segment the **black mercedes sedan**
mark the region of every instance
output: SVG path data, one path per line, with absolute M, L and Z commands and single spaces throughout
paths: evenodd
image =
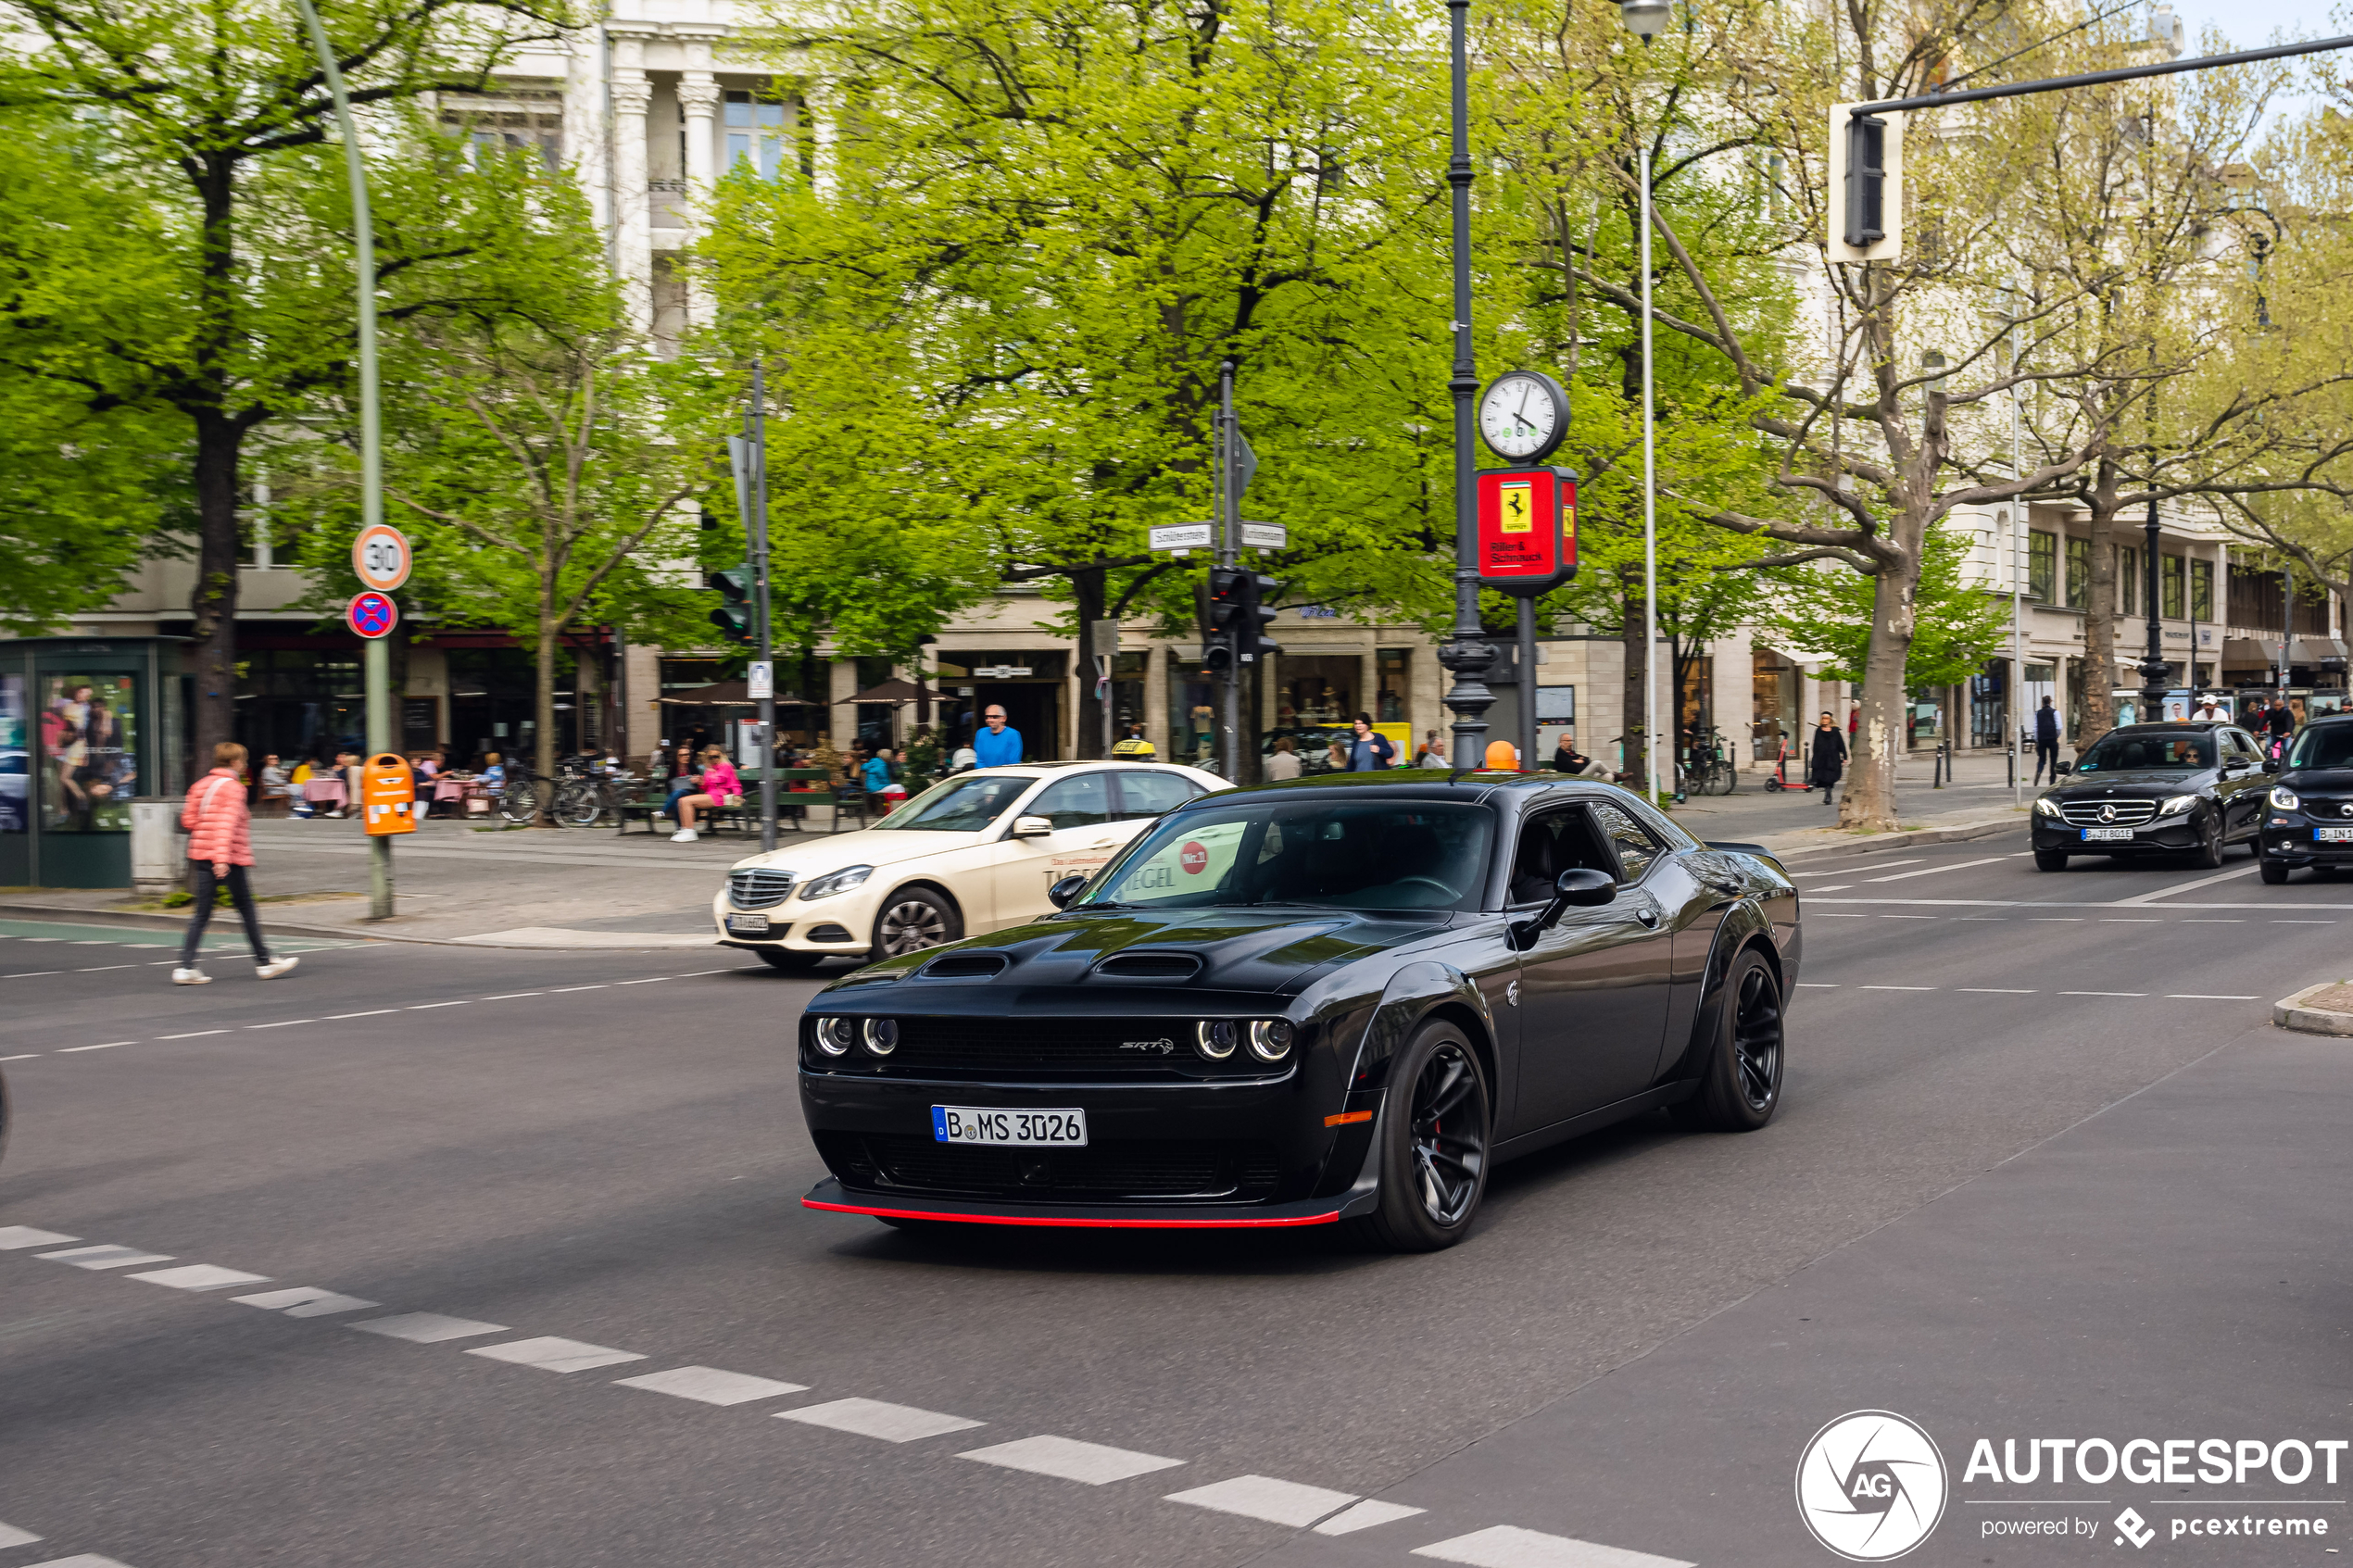
M 1662 1107 L 1694 1127 L 1746 1132 L 1770 1122 L 1783 1094 L 1783 1016 L 1802 956 L 1796 888 L 1756 846 L 1701 844 L 1628 791 L 1558 775 L 1428 771 L 1329 775 L 1212 794 L 1168 811 L 1093 875 L 1055 884 L 1056 912 L 1018 927 L 870 964 L 820 991 L 799 1022 L 799 1084 L 806 1122 L 831 1173 L 803 1202 L 915 1229 L 945 1223 L 1124 1227 L 1279 1227 L 1345 1223 L 1373 1246 L 1442 1248 L 1466 1233 L 1494 1163 Z
M 2269 781 L 2259 745 L 2245 730 L 2215 721 L 2124 725 L 2108 733 L 2082 753 L 2068 782 L 2045 792 L 2033 802 L 2032 845 L 2037 868 L 2046 872 L 2064 871 L 2071 855 L 2193 857 L 2199 866 L 2220 867 L 2227 845 L 2256 845 Z
M 2271 884 L 2284 883 L 2293 868 L 2309 867 L 2324 875 L 2353 865 L 2353 714 L 2316 718 L 2297 734 L 2267 794 L 2259 849 L 2261 880 Z

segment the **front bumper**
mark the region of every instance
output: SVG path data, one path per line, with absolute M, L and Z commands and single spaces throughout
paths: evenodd
M 2032 825 L 2032 842 L 2033 849 L 2087 855 L 2181 854 L 2197 850 L 2202 839 L 2196 812 L 2159 818 L 2133 828 L 2131 840 L 2085 841 L 2082 828 L 2036 813 Z
M 1337 1198 L 1318 1198 L 1286 1204 L 1194 1206 L 1110 1205 L 1104 1206 L 992 1204 L 850 1188 L 830 1176 L 818 1183 L 802 1199 L 804 1207 L 820 1210 L 888 1218 L 1036 1227 L 1157 1229 L 1214 1229 L 1291 1228 L 1327 1224 L 1371 1210 L 1378 1196 L 1369 1188 Z
M 2353 827 L 2353 821 L 2316 822 L 2298 813 L 2274 812 L 2266 818 L 2260 839 L 2260 853 L 2264 859 L 2296 867 L 2322 865 L 2353 865 L 2353 843 L 2322 843 L 2316 840 L 2315 830 L 2319 827 L 2339 828 Z
M 728 889 L 724 884 L 712 897 L 711 911 L 715 933 L 724 945 L 756 950 L 763 948 L 856 958 L 866 953 L 882 891 L 863 886 L 835 897 L 812 901 L 799 899 L 797 894 L 777 904 L 757 910 L 738 910 L 732 905 Z M 759 915 L 767 918 L 767 935 L 731 928 L 730 916 Z

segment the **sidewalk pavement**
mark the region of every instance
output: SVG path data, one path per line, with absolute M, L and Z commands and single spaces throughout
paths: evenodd
M 254 822 L 255 882 L 265 922 L 273 933 L 541 948 L 705 947 L 713 944 L 708 905 L 730 864 L 758 849 L 757 835 L 728 833 L 680 846 L 663 834 L 592 829 L 481 831 L 470 822 L 430 820 L 395 842 L 396 916 L 385 922 L 368 921 L 368 845 L 357 821 L 275 819 Z M 1732 797 L 1693 798 L 1673 814 L 1695 837 L 1762 843 L 1786 858 L 1830 850 L 1881 849 L 2022 829 L 1995 759 L 1963 759 L 1958 782 L 1947 790 L 1931 790 L 1926 765 L 1906 763 L 1899 773 L 1899 802 L 1908 832 L 1874 834 L 1839 833 L 1817 794 L 1768 794 L 1748 778 Z M 0 894 L 0 916 L 43 920 L 96 917 L 114 923 L 178 927 L 185 911 L 159 909 L 115 888 Z M 826 834 L 785 833 L 780 845 L 819 841 Z

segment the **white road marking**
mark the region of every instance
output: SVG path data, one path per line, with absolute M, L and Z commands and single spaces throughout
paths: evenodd
M 528 991 L 530 992 L 503 994 L 486 997 L 479 999 L 485 1000 L 512 999 L 542 996 L 547 993 L 544 991 Z
M 337 1293 L 318 1287 L 303 1286 L 229 1298 L 235 1302 L 266 1310 L 278 1311 L 288 1317 L 312 1317 L 378 1307 L 381 1303 Z
M 540 1336 L 495 1346 L 471 1348 L 464 1353 L 558 1373 L 570 1373 L 646 1359 L 646 1355 L 556 1336 Z
M 1894 875 L 1865 878 L 1869 883 L 1881 883 L 1906 879 L 1927 874 L 1937 874 L 1953 870 L 1964 869 L 1995 863 L 2001 859 L 2008 857 L 1998 856 L 1984 859 L 1930 867 L 1917 871 L 1899 872 Z
M 777 1413 L 775 1417 L 899 1443 L 977 1427 L 985 1423 L 874 1399 L 852 1398 Z
M 2261 998 L 2249 995 L 2196 994 L 2169 994 L 2164 999 L 2209 999 L 2231 1000 L 2256 1000 Z
M 1415 1549 L 1413 1554 L 1479 1568 L 1695 1568 L 1692 1564 L 1653 1555 L 1506 1525 L 1498 1525 Z
M 1932 920 L 1940 917 L 1926 915 L 1888 914 L 1879 917 L 1883 919 L 1897 920 Z
M 2118 904 L 2127 906 L 2150 904 L 2172 896 L 2197 890 L 2220 883 L 2253 873 L 2258 870 L 2257 863 L 2250 863 L 2207 876 L 2203 878 L 2118 900 Z
M 316 1022 L 320 1020 L 304 1018 L 244 1026 L 249 1030 L 272 1029 L 282 1027 Z
M 1791 873 L 1792 877 L 1854 874 L 1857 871 L 1887 869 L 1896 866 L 1919 864 L 1922 858 L 1911 858 L 1901 859 L 1852 863 L 1841 869 L 1806 871 Z
M 692 1365 L 614 1381 L 618 1386 L 635 1387 L 714 1405 L 729 1406 L 805 1390 L 807 1386 L 743 1374 L 700 1365 Z
M 548 994 L 562 994 L 609 987 L 605 982 L 593 985 L 551 988 Z
M 1255 1474 L 1248 1474 L 1167 1496 L 1164 1499 L 1285 1525 L 1304 1526 L 1358 1499 L 1354 1495 Z
M 1095 1486 L 1181 1465 L 1186 1461 L 1050 1435 L 1043 1435 L 962 1453 L 956 1457 Z
M 29 1565 L 29 1568 L 130 1568 L 117 1560 L 95 1554 L 79 1554 L 69 1558 L 51 1560 L 45 1562 Z
M 1831 918 L 1871 918 L 1867 915 L 1859 913 L 1834 912 L 1818 913 L 1811 917 L 1815 919 Z
M 1841 988 L 1836 983 L 1798 983 L 1798 988 Z
M 1963 987 L 1956 990 L 1982 994 L 1999 994 L 2028 995 L 2038 994 L 2035 990 L 2016 988 Z
M 0 1522 L 0 1548 L 8 1548 L 34 1543 L 44 1538 L 38 1535 Z
M 1857 988 L 1899 991 L 1935 991 L 1938 987 L 1883 985 L 1864 985 Z
M 510 1332 L 508 1326 L 426 1312 L 416 1312 L 344 1324 L 351 1329 L 419 1343 L 432 1343 L 490 1333 Z
M 2031 922 L 2082 922 L 2082 917 L 2028 917 Z
M 82 973 L 99 972 L 141 966 L 134 964 L 122 964 L 107 966 L 95 966 L 80 969 L 76 972 Z
M 69 1262 L 74 1266 L 88 1269 L 112 1269 L 145 1263 L 172 1261 L 172 1255 L 148 1253 L 131 1247 L 108 1244 L 85 1247 L 62 1251 L 36 1254 L 40 1258 Z
M 32 1059 L 44 1053 L 20 1053 L 7 1056 L 0 1056 L 0 1061 L 20 1060 Z
M 15 1249 L 37 1246 L 70 1243 L 82 1239 L 71 1236 L 50 1232 L 25 1225 L 0 1226 L 0 1250 Z
M 4 977 L 9 978 L 21 978 L 53 976 L 66 972 L 16 972 Z
M 464 999 L 429 1004 L 417 1004 L 409 1006 L 403 1010 L 425 1010 L 431 1009 L 459 1005 L 470 1005 L 471 999 Z
M 2336 922 L 2332 920 L 2279 920 L 2275 919 L 2270 923 L 2331 924 Z
M 670 976 L 656 976 L 615 983 L 617 985 L 658 983 L 672 977 Z
M 204 1291 L 258 1283 L 268 1283 L 270 1277 L 204 1263 L 128 1275 L 128 1277 L 176 1289 Z
M 2163 923 L 2161 917 L 2097 917 L 2097 922 L 2104 923 Z
M 1372 1499 L 1366 1499 L 1315 1525 L 1314 1533 L 1328 1536 L 1350 1534 L 1426 1512 L 1420 1508 Z
M 229 1032 L 226 1028 L 163 1035 L 157 1037 L 157 1041 L 170 1041 L 217 1035 Z
M 2243 918 L 2230 917 L 2225 918 L 2207 917 L 2192 917 L 2183 920 L 2181 923 L 2246 923 Z
M 2064 996 L 2124 997 L 2140 997 L 2147 995 L 2143 993 L 2124 993 L 2109 991 L 2063 991 L 2057 994 Z
M 1840 883 L 1814 888 L 1800 889 L 1801 893 L 1811 894 L 1821 894 L 1845 890 L 1855 884 Z
M 121 1041 L 59 1048 L 59 1054 L 67 1054 L 109 1048 L 114 1048 L 137 1043 L 131 1041 Z
M 339 1021 L 347 1019 L 384 1015 L 400 1010 L 402 1009 L 391 1009 L 374 1010 L 326 1016 L 322 1021 Z

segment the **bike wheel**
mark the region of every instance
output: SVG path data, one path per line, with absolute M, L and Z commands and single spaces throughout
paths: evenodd
M 527 826 L 536 822 L 542 815 L 545 797 L 544 787 L 538 780 L 510 780 L 505 786 L 500 801 L 499 813 L 508 822 Z
M 599 789 L 591 780 L 574 779 L 564 782 L 555 790 L 554 817 L 562 825 L 585 827 L 594 826 L 603 816 L 604 805 Z

